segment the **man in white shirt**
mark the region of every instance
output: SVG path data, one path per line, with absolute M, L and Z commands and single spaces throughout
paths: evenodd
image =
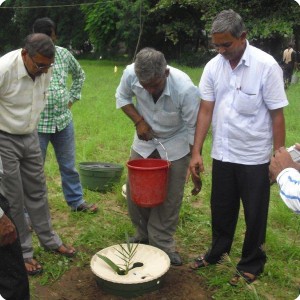
M 291 44 L 289 44 L 287 49 L 284 50 L 283 55 L 283 62 L 284 78 L 285 88 L 289 87 L 288 86 L 291 82 L 292 77 L 294 68 L 296 63 L 296 52 L 292 49 L 293 45 Z
M 192 147 L 197 114 L 200 100 L 200 95 L 197 88 L 186 74 L 179 70 L 167 65 L 164 55 L 160 52 L 150 48 L 144 48 L 138 53 L 134 64 L 128 65 L 124 72 L 116 93 L 117 108 L 121 108 L 124 112 L 133 122 L 136 128 L 130 159 L 147 158 L 168 158 L 171 162 L 169 173 L 167 197 L 161 205 L 151 208 L 140 207 L 133 203 L 130 194 L 129 186 L 127 183 L 127 197 L 128 207 L 131 219 L 137 230 L 136 235 L 131 241 L 145 243 L 158 247 L 167 253 L 173 266 L 183 265 L 179 253 L 175 251 L 174 235 L 178 221 L 190 156 L 190 148 Z M 193 176 L 194 187 L 192 194 L 198 194 L 201 188 L 200 180 Z M 136 107 L 133 103 L 133 97 L 137 98 Z
M 203 159 L 200 152 L 209 128 L 212 123 L 213 146 L 211 155 L 213 159 L 212 178 L 211 210 L 212 214 L 212 242 L 211 247 L 207 252 L 196 259 L 191 267 L 197 269 L 218 263 L 224 255 L 230 253 L 238 218 L 241 198 L 244 209 L 246 228 L 241 260 L 237 264 L 238 273 L 230 280 L 230 284 L 236 285 L 242 277 L 249 283 L 253 282 L 263 270 L 266 260 L 266 255 L 264 249 L 269 201 L 270 187 L 268 173 L 268 167 L 272 151 L 272 144 L 275 151 L 285 144 L 285 124 L 283 112 L 283 107 L 288 104 L 284 90 L 281 68 L 272 56 L 250 45 L 246 38 L 246 31 L 242 18 L 232 10 L 225 10 L 216 16 L 212 25 L 212 43 L 220 53 L 207 63 L 200 81 L 201 105 L 199 110 L 193 150 L 190 165 L 191 172 L 196 176 L 199 171 L 203 172 L 204 168 Z
M 276 180 L 280 188 L 280 195 L 282 199 L 287 206 L 289 208 L 300 215 L 300 163 L 294 161 L 288 151 L 283 147 L 276 151 L 274 157 L 272 157 L 270 167 L 269 165 L 270 177 L 271 182 L 274 182 Z M 300 152 L 300 144 L 296 144 L 295 147 Z
M 41 245 L 47 249 L 66 256 L 72 256 L 76 253 L 74 248 L 65 246 L 57 234 L 53 231 L 48 204 L 45 178 L 43 170 L 43 161 L 36 128 L 39 120 L 40 114 L 46 104 L 47 89 L 49 85 L 51 76 L 51 68 L 54 62 L 55 48 L 51 38 L 44 34 L 39 33 L 27 36 L 23 48 L 8 53 L 0 58 L 0 152 L 4 171 L 1 183 L 1 192 L 8 201 L 11 208 L 11 215 L 19 233 L 25 265 L 28 275 L 35 275 L 42 272 L 42 267 L 33 257 L 32 235 L 25 221 L 24 212 L 24 206 L 30 217 L 33 229 L 37 234 Z

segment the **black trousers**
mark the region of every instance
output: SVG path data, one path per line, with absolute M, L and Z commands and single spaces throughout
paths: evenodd
M 223 162 L 217 160 L 213 160 L 212 181 L 211 205 L 212 227 L 212 242 L 211 249 L 206 253 L 205 258 L 206 261 L 213 264 L 218 262 L 224 254 L 229 254 L 230 252 L 238 219 L 241 199 L 244 209 L 244 213 L 246 228 L 242 252 L 242 256 L 237 266 L 238 270 L 257 275 L 263 272 L 264 266 L 267 258 L 263 246 L 265 242 L 267 221 L 270 193 L 270 187 L 268 173 L 268 164 L 256 165 L 245 165 Z
M 6 246 L 0 246 L 0 294 L 4 299 L 9 300 L 28 300 L 30 299 L 28 278 L 22 254 L 22 251 L 19 239 L 19 237 L 14 243 Z M 11 219 L 9 212 L 9 207 L 8 202 L 0 193 L 0 206 L 7 216 Z

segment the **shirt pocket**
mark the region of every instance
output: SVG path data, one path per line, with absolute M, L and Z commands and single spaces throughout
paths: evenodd
M 157 120 L 160 125 L 161 126 L 167 128 L 174 128 L 180 125 L 181 123 L 181 118 L 179 113 L 178 112 L 174 112 L 160 111 L 157 115 Z
M 234 103 L 233 105 L 235 109 L 239 114 L 251 116 L 256 115 L 258 111 L 260 102 L 261 102 L 259 96 L 255 94 L 247 94 L 241 91 L 238 91 L 235 98 Z

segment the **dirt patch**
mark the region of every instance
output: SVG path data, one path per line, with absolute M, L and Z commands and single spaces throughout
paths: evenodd
M 124 298 L 108 294 L 102 290 L 97 284 L 94 276 L 89 267 L 81 268 L 73 267 L 61 277 L 59 281 L 49 286 L 35 286 L 35 293 L 36 299 L 47 300 L 92 300 L 96 299 L 107 300 L 120 300 Z M 185 265 L 180 267 L 171 267 L 164 278 L 162 287 L 157 291 L 134 298 L 136 300 L 181 300 L 185 299 L 194 300 L 201 300 L 212 299 L 211 295 L 202 287 L 204 286 L 203 279 Z

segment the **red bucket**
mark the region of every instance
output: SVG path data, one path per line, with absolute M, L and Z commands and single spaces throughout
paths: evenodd
M 153 207 L 162 204 L 165 199 L 167 195 L 168 185 L 168 174 L 170 163 L 169 161 L 160 159 L 138 159 L 132 160 L 127 162 L 130 191 L 131 197 L 134 202 L 139 206 L 144 207 Z

